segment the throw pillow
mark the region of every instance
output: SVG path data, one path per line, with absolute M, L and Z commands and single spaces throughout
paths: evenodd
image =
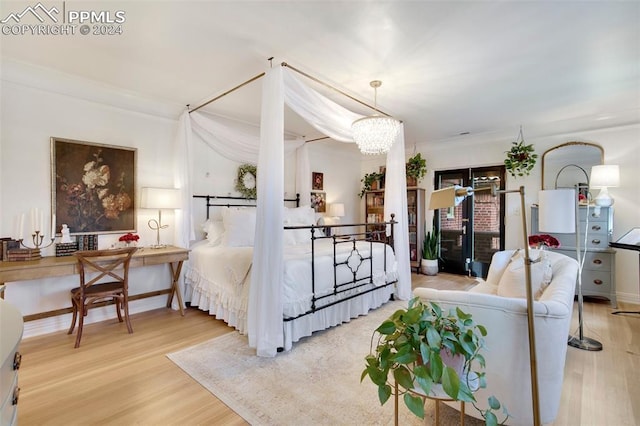
M 497 295 L 504 297 L 509 297 L 526 298 L 526 281 L 524 259 L 524 251 L 520 250 L 511 259 L 498 284 Z M 532 291 L 536 300 L 538 299 L 551 281 L 551 265 L 544 252 L 540 250 L 530 250 L 530 257 L 536 261 L 531 264 L 531 279 Z
M 227 208 L 223 210 L 222 216 L 224 227 L 224 232 L 221 243 L 222 245 L 230 247 L 246 247 L 254 245 L 254 241 L 256 222 L 256 212 L 255 208 Z
M 202 229 L 205 233 L 205 237 L 208 241 L 208 245 L 212 246 L 216 246 L 220 244 L 222 240 L 222 236 L 224 232 L 224 226 L 222 220 L 213 220 L 209 219 L 202 225 Z

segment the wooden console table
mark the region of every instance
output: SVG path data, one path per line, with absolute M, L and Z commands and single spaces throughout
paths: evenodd
M 78 275 L 77 259 L 73 256 L 63 257 L 44 257 L 38 260 L 28 261 L 0 261 L 0 298 L 4 298 L 4 290 L 3 285 L 6 283 L 73 275 Z M 161 248 L 139 248 L 133 256 L 130 264 L 130 268 L 165 264 L 169 264 L 171 276 L 171 287 L 167 289 L 130 296 L 128 300 L 135 300 L 169 293 L 167 307 L 171 306 L 174 294 L 177 298 L 181 314 L 184 316 L 183 302 L 178 283 L 183 263 L 189 257 L 189 250 L 173 246 L 168 246 Z M 72 307 L 24 316 L 25 321 L 35 320 L 72 312 Z

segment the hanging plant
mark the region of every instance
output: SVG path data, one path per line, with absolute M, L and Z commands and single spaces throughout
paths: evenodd
M 407 186 L 416 186 L 419 182 L 425 175 L 427 171 L 426 160 L 422 157 L 420 151 L 406 162 L 406 170 Z
M 507 157 L 504 161 L 506 169 L 513 177 L 517 177 L 528 176 L 536 163 L 538 155 L 534 151 L 533 144 L 526 145 L 523 136 L 522 129 L 521 127 L 518 139 L 512 143 L 512 148 L 507 152 Z
M 239 192 L 244 198 L 253 199 L 257 198 L 257 166 L 250 164 L 243 164 L 238 168 L 238 172 L 237 177 L 235 183 L 235 190 Z

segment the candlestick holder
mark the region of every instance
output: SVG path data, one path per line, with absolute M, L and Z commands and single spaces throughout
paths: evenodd
M 26 248 L 35 249 L 43 249 L 48 247 L 52 245 L 55 241 L 55 237 L 52 237 L 50 241 L 47 245 L 43 245 L 44 238 L 44 234 L 41 234 L 40 231 L 35 231 L 32 236 L 33 247 L 27 245 L 22 238 L 18 240 L 22 246 Z

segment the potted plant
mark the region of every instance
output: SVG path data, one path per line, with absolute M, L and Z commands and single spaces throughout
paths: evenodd
M 439 247 L 439 233 L 434 228 L 433 232 L 427 232 L 423 241 L 421 269 L 423 274 L 430 275 L 437 275 L 438 271 Z
M 538 155 L 534 152 L 533 144 L 525 144 L 525 143 L 521 127 L 518 140 L 514 141 L 510 150 L 505 153 L 507 153 L 507 157 L 504 161 L 505 166 L 507 171 L 514 177 L 529 175 L 536 163 Z
M 475 323 L 470 315 L 457 308 L 446 313 L 434 302 L 422 303 L 419 298 L 414 298 L 408 303 L 408 308 L 396 311 L 377 328 L 372 334 L 370 353 L 365 358 L 366 366 L 361 375 L 361 382 L 368 376 L 378 388 L 378 394 L 381 404 L 385 404 L 395 392 L 403 397 L 404 402 L 411 412 L 420 418 L 424 418 L 424 405 L 421 395 L 431 395 L 433 386 L 441 386 L 445 393 L 454 400 L 470 402 L 478 409 L 488 425 L 499 424 L 495 411 L 501 408 L 500 402 L 493 396 L 489 398 L 489 408 L 483 411 L 475 404 L 474 389 L 486 387 L 483 369 L 486 362 L 480 352 L 484 346 L 484 337 L 487 333 L 485 327 Z M 458 372 L 448 361 L 444 362 L 443 358 L 461 360 L 462 367 Z M 504 422 L 508 417 L 508 413 L 503 409 L 505 417 Z
M 361 199 L 364 196 L 365 192 L 378 188 L 378 182 L 385 176 L 381 173 L 375 172 L 365 174 L 361 181 L 363 185 L 361 190 L 358 195 Z
M 407 161 L 406 166 L 406 170 L 407 186 L 416 186 L 419 182 L 425 175 L 427 170 L 426 165 L 426 160 L 422 158 L 421 153 L 417 153 Z

